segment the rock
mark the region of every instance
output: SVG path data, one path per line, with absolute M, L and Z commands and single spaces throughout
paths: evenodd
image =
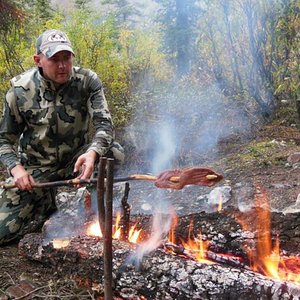
M 222 202 L 223 203 L 224 203 L 228 202 L 231 198 L 231 192 L 232 190 L 230 186 L 222 186 L 214 188 L 208 195 L 208 200 L 210 204 L 218 204 L 221 198 Z
M 296 152 L 290 155 L 289 156 L 287 159 L 288 161 L 292 166 L 296 164 L 296 163 L 300 163 L 300 152 Z

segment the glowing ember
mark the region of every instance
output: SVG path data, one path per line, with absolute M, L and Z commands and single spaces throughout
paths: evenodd
M 90 224 L 87 229 L 87 235 L 92 236 L 103 237 L 100 227 L 99 222 L 95 222 L 91 224 Z
M 53 247 L 53 248 L 58 249 L 63 248 L 68 246 L 70 242 L 70 240 L 55 239 L 52 241 Z

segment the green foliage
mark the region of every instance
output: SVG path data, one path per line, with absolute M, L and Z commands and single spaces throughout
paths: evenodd
M 13 18 L 8 20 L 9 27 L 1 31 L 0 40 L 0 96 L 3 97 L 9 85 L 9 79 L 34 65 L 32 58 L 36 38 L 44 29 L 57 28 L 66 31 L 72 41 L 76 55 L 75 60 L 76 65 L 94 70 L 102 80 L 107 98 L 116 126 L 126 125 L 138 104 L 146 106 L 152 101 L 154 106 L 160 106 L 158 94 L 167 94 L 170 90 L 174 91 L 174 98 L 179 104 L 182 98 L 195 99 L 191 96 L 183 96 L 187 93 L 196 93 L 198 88 L 216 86 L 225 97 L 221 100 L 231 99 L 248 109 L 257 106 L 273 106 L 273 93 L 280 99 L 300 99 L 299 74 L 299 40 L 300 22 L 299 17 L 300 5 L 298 0 L 276 1 L 271 0 L 245 1 L 234 0 L 230 1 L 208 0 L 196 1 L 190 0 L 186 2 L 186 7 L 179 7 L 179 2 L 172 0 L 158 1 L 161 5 L 159 28 L 157 23 L 148 28 L 135 28 L 134 22 L 129 22 L 130 17 L 137 18 L 139 14 L 133 10 L 128 1 L 107 0 L 103 2 L 114 6 L 113 13 L 92 12 L 88 7 L 89 0 L 76 1 L 74 11 L 66 16 L 53 11 L 49 1 L 41 0 L 15 0 L 16 7 L 22 8 L 24 16 L 22 24 Z M 180 56 L 186 58 L 186 62 L 192 62 L 192 73 L 176 82 L 174 70 L 168 62 L 174 62 L 178 65 Z M 179 13 L 187 12 L 190 18 L 180 18 Z M 191 49 L 198 49 L 192 56 Z
M 75 64 L 95 71 L 103 81 L 105 92 L 116 126 L 122 126 L 128 121 L 135 106 L 134 93 L 138 85 L 143 83 L 146 78 L 156 77 L 160 80 L 166 77 L 168 69 L 164 61 L 164 57 L 159 50 L 159 36 L 152 34 L 117 27 L 115 18 L 111 16 L 105 19 L 100 15 L 92 13 L 85 6 L 75 10 L 66 20 L 59 12 L 49 18 L 40 18 L 39 1 L 31 1 L 26 3 L 26 8 L 36 7 L 27 12 L 27 22 L 16 32 L 7 34 L 6 46 L 15 51 L 8 51 L 1 44 L 0 49 L 0 72 L 1 76 L 0 89 L 3 96 L 8 87 L 10 78 L 33 65 L 32 55 L 34 54 L 34 47 L 37 36 L 46 29 L 53 28 L 64 30 L 72 41 L 75 54 Z M 164 70 L 160 68 L 166 66 Z
M 88 9 L 89 3 L 90 5 L 91 0 L 75 0 L 75 7 L 78 9 Z
M 150 78 L 156 77 L 157 81 L 167 77 L 168 69 L 163 56 L 159 50 L 159 36 L 138 30 L 131 30 L 124 28 L 118 28 L 115 17 L 111 15 L 105 19 L 86 10 L 76 10 L 72 15 L 69 21 L 65 23 L 63 28 L 68 34 L 74 45 L 76 64 L 80 66 L 92 69 L 97 73 L 103 82 L 106 96 L 116 127 L 124 126 L 129 120 L 135 106 L 135 93 L 138 86 L 145 84 L 145 80 L 149 84 Z
M 280 16 L 277 21 L 275 29 L 276 37 L 276 57 L 274 69 L 274 81 L 275 93 L 278 97 L 283 99 L 290 98 L 295 100 L 300 99 L 300 82 L 299 78 L 300 70 L 299 56 L 300 42 L 299 31 L 300 33 L 300 3 L 296 0 L 286 2 L 281 12 Z
M 230 165 L 244 165 L 250 168 L 253 166 L 257 167 L 259 166 L 264 168 L 268 166 L 285 165 L 286 163 L 286 156 L 282 154 L 282 149 L 286 148 L 288 144 L 284 142 L 279 142 L 275 140 L 271 140 L 257 141 L 254 140 L 248 145 L 243 152 L 236 155 L 230 159 Z M 293 145 L 292 141 L 290 145 Z
M 193 56 L 195 44 L 195 40 L 197 36 L 195 29 L 196 27 L 197 21 L 202 12 L 197 5 L 197 1 L 191 0 L 181 1 L 169 0 L 157 1 L 156 2 L 160 3 L 161 7 L 158 14 L 157 21 L 161 24 L 161 28 L 164 35 L 163 43 L 165 52 L 169 53 L 169 58 L 176 67 L 177 76 L 180 77 L 186 75 L 190 72 L 190 66 L 193 62 L 194 58 Z
M 141 4 L 135 3 L 134 5 L 130 2 L 132 1 L 124 0 L 103 0 L 100 2 L 104 5 L 109 5 L 109 8 L 110 14 L 114 16 L 117 26 L 121 28 L 124 27 L 129 27 L 133 24 L 135 23 L 133 19 L 137 16 L 140 16 L 140 13 L 138 7 Z
M 52 15 L 48 1 L 35 0 L 27 1 L 20 0 L 16 2 L 16 7 L 22 7 L 23 11 L 23 17 L 22 22 L 16 23 L 11 23 L 9 29 L 1 33 L 0 38 L 0 95 L 2 100 L 9 86 L 9 80 L 13 77 L 29 68 L 33 67 L 34 65 L 32 57 L 35 50 L 35 41 L 37 37 L 47 26 L 48 20 L 60 20 L 62 19 Z

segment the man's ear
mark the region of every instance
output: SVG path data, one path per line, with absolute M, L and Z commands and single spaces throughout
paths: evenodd
M 41 67 L 40 60 L 41 62 L 41 58 L 40 55 L 34 55 L 33 57 L 35 64 L 39 67 Z

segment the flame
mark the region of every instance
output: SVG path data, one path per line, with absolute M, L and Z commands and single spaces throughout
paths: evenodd
M 118 211 L 116 218 L 115 224 L 113 228 L 113 239 L 120 239 L 121 235 L 121 227 L 119 226 L 121 218 L 121 215 Z
M 176 228 L 178 224 L 178 217 L 174 212 L 174 215 L 172 219 L 171 230 L 170 228 L 168 239 L 170 243 L 175 244 L 176 242 L 175 234 Z
M 209 264 L 210 264 L 214 263 L 206 257 L 206 253 L 208 249 L 210 243 L 209 241 L 205 241 L 203 240 L 201 232 L 200 232 L 198 238 L 189 238 L 187 242 L 183 241 L 182 240 L 182 244 L 187 251 L 193 256 L 194 256 L 195 260 L 198 262 Z
M 96 221 L 92 223 L 88 226 L 86 233 L 86 234 L 90 236 L 103 237 L 102 230 L 101 232 L 100 226 L 98 221 Z
M 259 272 L 268 277 L 283 281 L 290 280 L 288 281 L 300 282 L 300 257 L 280 257 L 280 243 L 278 233 L 274 244 L 272 243 L 271 226 L 271 219 L 269 203 L 269 199 L 265 191 L 263 191 L 258 185 L 257 189 L 258 193 L 256 194 L 255 201 L 257 209 L 255 211 L 255 219 L 254 223 L 248 224 L 243 220 L 239 220 L 245 230 L 251 230 L 255 232 L 257 240 L 256 247 L 252 248 L 246 248 L 247 253 L 250 260 L 250 264 L 253 271 Z
M 199 237 L 195 239 L 192 235 L 193 224 L 193 220 L 191 220 L 189 226 L 188 236 L 188 240 L 186 241 L 185 241 L 181 239 L 181 243 L 188 255 L 189 256 L 193 257 L 197 262 L 208 263 L 206 264 L 211 264 L 214 263 L 210 260 L 206 258 L 206 252 L 209 246 L 209 242 L 207 241 L 203 241 L 201 232 L 200 234 L 199 232 Z M 172 223 L 171 228 L 169 232 L 168 243 L 172 245 L 176 245 L 175 231 L 178 224 L 178 217 L 175 215 L 172 220 Z M 168 251 L 174 254 L 177 254 L 170 250 Z
M 283 281 L 292 281 L 300 284 L 300 257 L 293 256 L 287 257 L 280 256 L 280 243 L 278 234 L 273 244 L 271 230 L 271 218 L 268 195 L 257 185 L 257 193 L 255 197 L 256 207 L 255 212 L 255 218 L 249 221 L 241 219 L 238 220 L 241 224 L 244 230 L 255 232 L 257 241 L 255 247 L 244 247 L 250 261 L 250 266 L 254 272 L 258 272 L 268 277 Z M 192 219 L 189 225 L 187 241 L 181 240 L 182 248 L 181 253 L 187 257 L 191 258 L 200 263 L 211 264 L 216 263 L 207 257 L 210 241 L 204 240 L 201 231 L 196 237 L 192 234 L 194 225 Z M 168 241 L 171 245 L 176 245 L 176 228 L 178 225 L 178 217 L 174 214 L 169 232 Z M 128 237 L 128 241 L 132 243 L 137 244 L 139 240 L 142 229 L 137 230 L 137 224 L 134 224 L 129 230 Z M 87 235 L 94 236 L 103 237 L 99 224 L 96 220 L 87 227 Z M 113 239 L 120 239 L 122 231 L 120 226 L 121 214 L 118 212 L 113 229 Z M 57 240 L 53 241 L 54 248 L 59 248 L 68 246 L 69 240 Z M 218 212 L 222 211 L 222 197 L 220 197 L 218 205 Z M 230 257 L 230 255 L 218 253 L 218 257 Z M 170 249 L 169 252 L 178 256 L 179 253 Z M 234 257 L 238 260 L 240 258 Z
M 220 195 L 218 204 L 218 208 L 217 211 L 220 212 L 222 211 L 222 207 L 223 201 L 222 196 Z
M 283 281 L 287 281 L 300 282 L 300 257 L 280 257 L 280 244 L 278 234 L 274 243 L 272 243 L 271 229 L 271 218 L 268 198 L 266 193 L 260 190 L 255 197 L 256 206 L 255 217 L 256 218 L 248 223 L 243 220 L 239 220 L 245 230 L 250 230 L 256 232 L 257 242 L 255 248 L 245 248 L 249 258 L 252 270 L 260 273 L 271 278 Z M 204 241 L 201 232 L 199 233 L 197 238 L 193 237 L 192 233 L 194 225 L 192 220 L 190 221 L 188 235 L 188 240 L 186 241 L 181 240 L 185 255 L 202 263 L 210 264 L 215 263 L 207 257 L 210 241 Z M 176 216 L 173 220 L 171 229 L 169 233 L 169 243 L 175 245 L 175 230 L 178 223 L 178 219 Z M 222 198 L 220 198 L 218 210 L 219 212 L 222 208 Z M 225 254 L 218 254 L 219 257 L 231 257 L 231 255 Z M 175 254 L 172 250 L 168 251 Z M 239 259 L 237 256 L 235 259 Z
M 88 225 L 86 232 L 86 234 L 90 236 L 103 237 L 103 235 L 101 231 L 100 226 L 98 221 L 96 221 Z M 140 236 L 142 229 L 136 229 L 136 224 L 129 229 L 128 240 L 129 242 L 133 243 L 137 243 L 140 237 Z M 120 225 L 121 215 L 119 212 L 116 217 L 116 219 L 115 223 L 113 227 L 113 231 L 112 238 L 115 239 L 120 239 L 122 230 Z
M 143 229 L 136 230 L 136 224 L 134 225 L 130 228 L 129 233 L 128 240 L 132 243 L 136 244 L 138 241 L 140 234 L 142 230 Z

